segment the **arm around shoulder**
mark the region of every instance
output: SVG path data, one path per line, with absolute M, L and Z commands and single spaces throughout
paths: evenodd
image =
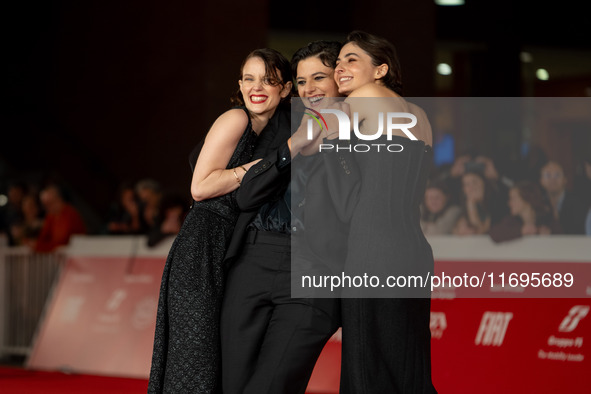
M 291 177 L 291 158 L 289 149 L 286 142 L 284 144 L 250 168 L 244 177 L 241 186 L 236 194 L 236 201 L 241 210 L 246 211 L 255 209 L 272 199 L 285 188 Z

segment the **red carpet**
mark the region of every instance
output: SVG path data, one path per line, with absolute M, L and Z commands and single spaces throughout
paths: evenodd
M 145 394 L 147 390 L 147 380 L 75 374 L 67 374 L 58 372 L 33 371 L 24 369 L 5 367 L 0 367 L 0 393 L 5 394 L 102 394 L 108 393 L 111 394 L 129 394 L 140 393 Z
M 78 394 L 82 393 L 87 394 L 146 394 L 148 381 L 143 379 L 136 379 L 77 374 L 68 374 L 60 372 L 36 371 L 19 368 L 0 366 L 0 393 L 5 394 Z M 313 391 L 316 393 L 329 393 L 332 391 Z

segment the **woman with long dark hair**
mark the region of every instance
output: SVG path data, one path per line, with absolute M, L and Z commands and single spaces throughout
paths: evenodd
M 454 235 L 472 235 L 485 234 L 489 231 L 493 217 L 491 207 L 492 201 L 490 188 L 482 172 L 476 170 L 464 172 L 461 178 L 462 190 L 461 198 L 462 210 L 461 214 L 453 229 Z
M 345 270 L 348 275 L 375 275 L 384 284 L 388 275 L 418 275 L 433 271 L 433 258 L 431 248 L 421 231 L 419 205 L 423 198 L 432 161 L 432 133 L 428 120 L 421 109 L 401 98 L 402 91 L 401 72 L 395 49 L 387 40 L 364 32 L 356 31 L 349 34 L 337 61 L 334 75 L 341 94 L 347 95 L 351 113 L 356 115 L 360 140 L 371 138 L 374 145 L 394 146 L 393 151 L 385 150 L 354 154 L 361 179 L 361 186 L 351 221 Z M 435 393 L 431 378 L 430 337 L 429 325 L 430 301 L 428 292 L 390 292 L 386 287 L 379 287 L 351 293 L 353 298 L 342 298 L 342 350 L 341 393 Z M 408 133 L 400 129 L 389 130 L 380 122 L 379 114 L 398 113 L 414 114 L 417 123 Z M 384 133 L 378 136 L 376 130 L 382 129 Z M 365 142 L 353 138 L 351 143 Z M 409 123 L 405 119 L 395 123 Z
M 521 181 L 509 190 L 508 205 L 510 209 L 510 214 L 490 229 L 490 235 L 494 242 L 499 242 L 508 241 L 530 235 L 544 235 L 560 233 L 560 228 L 558 223 L 553 216 L 552 208 L 547 201 L 540 186 L 530 181 Z

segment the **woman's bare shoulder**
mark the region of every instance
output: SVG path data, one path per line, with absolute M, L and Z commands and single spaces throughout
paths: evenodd
M 217 119 L 215 123 L 234 124 L 238 127 L 246 127 L 249 121 L 249 118 L 247 114 L 243 109 L 239 108 L 233 108 L 221 114 Z
M 249 117 L 243 109 L 238 108 L 234 108 L 225 112 L 219 116 L 208 131 L 205 141 L 205 146 L 209 145 L 213 143 L 218 144 L 226 144 L 233 145 L 241 136 L 248 125 L 249 121 Z
M 350 93 L 348 97 L 400 97 L 396 93 L 389 89 L 384 86 L 371 82 L 361 86 Z

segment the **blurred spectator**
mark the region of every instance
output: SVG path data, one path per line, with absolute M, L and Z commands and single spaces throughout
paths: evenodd
M 422 207 L 421 219 L 420 224 L 425 235 L 432 235 L 451 234 L 454 226 L 461 213 L 461 208 L 450 203 L 448 187 L 441 181 L 437 181 L 429 184 L 426 189 L 424 200 Z
M 123 183 L 118 192 L 118 200 L 112 204 L 109 221 L 107 225 L 107 232 L 110 234 L 139 234 L 141 229 L 139 203 L 133 185 Z
M 574 194 L 566 190 L 567 180 L 561 165 L 554 161 L 550 161 L 542 167 L 541 172 L 540 183 L 545 190 L 555 215 L 559 222 L 562 229 L 565 234 L 584 234 L 585 219 L 587 208 Z
M 161 214 L 156 218 L 156 223 L 148 235 L 148 246 L 154 246 L 163 239 L 171 235 L 177 234 L 179 232 L 186 215 L 188 212 L 188 204 L 186 200 L 175 194 L 174 194 L 163 197 L 160 209 Z
M 467 170 L 470 171 L 474 170 L 473 159 L 474 155 L 471 153 L 464 153 L 464 154 L 457 156 L 449 170 L 449 174 L 444 174 L 441 179 L 445 179 L 450 191 L 450 199 L 452 204 L 461 204 L 462 200 L 462 177 Z
M 486 182 L 490 196 L 491 208 L 497 217 L 502 217 L 508 212 L 504 203 L 506 199 L 509 187 L 513 185 L 513 181 L 498 172 L 493 160 L 487 156 L 477 154 L 473 152 L 468 152 L 459 156 L 454 162 L 450 169 L 446 181 L 450 188 L 450 196 L 453 203 L 460 204 L 462 201 L 462 187 L 463 189 L 462 179 L 463 175 L 469 172 L 481 174 Z M 498 201 L 504 202 L 497 204 Z
M 11 228 L 11 232 L 15 245 L 24 245 L 32 241 L 34 242 L 39 236 L 44 222 L 40 203 L 36 194 L 32 193 L 29 193 L 22 198 L 22 220 L 14 224 Z
M 491 185 L 497 189 L 496 191 L 501 193 L 506 192 L 508 193 L 508 189 L 513 186 L 513 181 L 506 176 L 499 173 L 493 161 L 490 157 L 482 155 L 478 155 L 474 160 L 475 165 L 479 167 L 479 171 L 481 168 L 485 178 Z
M 71 235 L 76 234 L 86 234 L 86 228 L 78 211 L 71 205 L 64 200 L 63 192 L 59 186 L 55 184 L 50 184 L 43 189 L 40 194 L 41 202 L 45 210 L 46 214 L 45 220 L 38 239 L 34 241 L 29 240 L 25 242 L 38 252 L 49 252 L 60 246 L 68 244 Z
M 580 199 L 587 208 L 591 208 L 591 152 L 589 152 L 587 157 L 580 160 L 578 165 L 577 165 L 575 177 L 575 193 Z
M 488 233 L 492 222 L 496 222 L 496 217 L 493 221 L 493 216 L 490 208 L 491 204 L 490 188 L 489 188 L 483 174 L 479 171 L 471 170 L 464 173 L 462 177 L 462 189 L 463 193 L 462 202 L 462 213 L 454 227 L 453 234 L 460 235 L 472 235 Z
M 541 234 L 553 234 L 560 233 L 560 227 L 552 212 L 552 210 L 545 197 L 543 191 L 538 184 L 528 181 L 521 181 L 509 191 L 508 205 L 510 209 L 510 214 L 491 228 L 489 233 L 494 242 L 501 242 L 519 238 L 523 236 Z
M 464 174 L 467 169 L 469 171 L 474 169 L 467 163 L 471 163 L 474 156 L 474 153 L 465 153 L 458 156 L 455 160 L 450 170 L 450 176 L 454 178 L 460 179 Z
M 581 171 L 582 175 L 580 180 L 576 185 L 580 195 L 583 202 L 587 204 L 588 212 L 586 217 L 585 226 L 585 235 L 591 235 L 591 153 L 589 153 L 587 157 L 582 160 Z
M 482 165 L 484 177 L 488 188 L 489 188 L 491 216 L 492 220 L 491 224 L 496 224 L 498 221 L 509 213 L 508 208 L 505 202 L 507 201 L 509 189 L 514 185 L 514 182 L 506 176 L 499 173 L 492 159 L 483 155 L 479 155 L 474 160 L 474 162 Z
M 29 189 L 26 184 L 22 182 L 13 182 L 8 186 L 7 197 L 7 202 L 0 211 L 0 233 L 5 233 L 8 238 L 8 245 L 16 245 L 11 230 L 13 226 L 21 222 L 23 218 L 22 209 L 22 202 L 23 198 Z
M 136 185 L 136 192 L 140 202 L 139 207 L 139 211 L 140 229 L 141 233 L 148 234 L 156 225 L 158 216 L 160 212 L 160 205 L 162 197 L 162 192 L 160 184 L 154 180 L 150 179 L 142 179 Z

